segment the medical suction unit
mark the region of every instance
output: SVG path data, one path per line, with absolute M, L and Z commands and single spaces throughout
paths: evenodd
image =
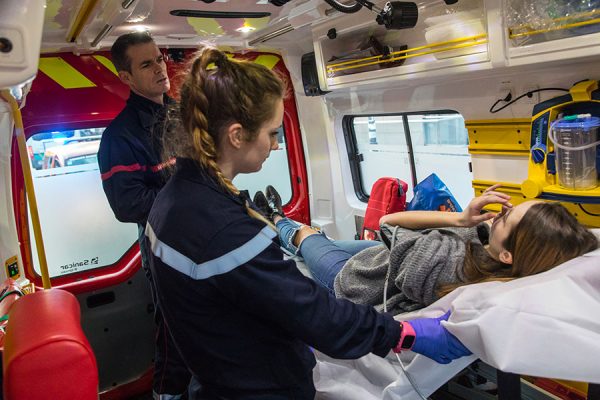
M 600 91 L 598 81 L 586 80 L 574 85 L 567 94 L 545 101 L 534 106 L 531 127 L 531 142 L 528 169 L 528 177 L 521 185 L 521 191 L 525 198 L 535 198 L 582 204 L 600 204 L 600 190 L 598 179 L 600 156 L 598 152 L 600 121 Z

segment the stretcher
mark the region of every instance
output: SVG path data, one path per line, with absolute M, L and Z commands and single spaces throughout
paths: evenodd
M 452 311 L 451 317 L 443 324 L 472 351 L 473 355 L 442 365 L 423 356 L 408 352 L 402 355 L 406 370 L 422 395 L 429 396 L 466 367 L 478 360 L 503 372 L 600 384 L 600 248 L 544 273 L 508 282 L 491 282 L 461 287 L 428 307 L 413 313 L 398 315 L 397 320 L 409 320 L 413 318 L 438 316 L 448 309 Z M 316 351 L 318 363 L 314 370 L 314 377 L 319 399 L 367 400 L 371 399 L 402 400 L 422 399 L 402 370 L 394 354 L 381 358 L 371 354 L 356 360 L 336 360 Z

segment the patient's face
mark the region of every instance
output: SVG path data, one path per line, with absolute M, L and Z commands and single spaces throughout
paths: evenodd
M 507 252 L 503 245 L 505 241 L 514 228 L 521 220 L 530 207 L 539 202 L 537 201 L 528 201 L 511 208 L 505 209 L 494 218 L 491 228 L 488 252 L 496 259 L 506 263 L 512 263 L 512 254 L 509 260 L 503 257 L 503 252 Z

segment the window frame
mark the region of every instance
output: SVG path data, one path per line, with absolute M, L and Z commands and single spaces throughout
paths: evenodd
M 141 268 L 141 256 L 139 252 L 139 244 L 137 238 L 128 249 L 112 264 L 102 265 L 87 270 L 50 278 L 52 286 L 67 290 L 76 294 L 109 287 L 129 279 Z M 28 219 L 29 207 L 24 180 L 24 172 L 21 165 L 16 137 L 13 137 L 12 156 L 11 160 L 13 175 L 12 181 L 13 197 L 13 205 L 21 254 L 24 264 L 25 276 L 39 288 L 43 287 L 42 277 L 35 270 L 34 266 L 32 248 L 33 244 L 32 240 L 33 232 L 30 228 Z M 303 223 L 307 223 L 308 215 L 301 195 L 304 191 L 299 188 L 307 183 L 305 165 L 300 166 L 296 163 L 304 162 L 301 139 L 298 128 L 298 120 L 291 110 L 285 109 L 282 123 L 283 135 L 285 139 L 288 165 L 288 171 L 292 193 L 290 201 L 284 205 L 284 209 Z M 114 118 L 60 123 L 38 124 L 25 127 L 24 131 L 26 140 L 36 134 L 48 131 L 77 130 L 103 127 L 107 128 Z M 56 156 L 52 156 L 47 162 L 54 163 Z
M 85 76 L 93 79 L 94 87 L 71 88 L 67 89 L 40 70 L 28 95 L 28 105 L 23 111 L 24 133 L 26 139 L 36 133 L 74 129 L 85 129 L 106 126 L 122 111 L 131 90 L 110 70 L 101 66 L 94 56 L 102 56 L 110 60 L 110 53 L 105 51 L 82 56 L 62 52 L 45 54 L 46 57 L 59 57 Z M 249 52 L 244 54 L 234 53 L 235 59 L 253 61 L 264 55 L 263 63 L 282 78 L 287 87 L 284 103 L 284 126 L 288 164 L 292 194 L 290 202 L 284 206 L 285 214 L 305 224 L 310 224 L 310 214 L 308 190 L 308 179 L 301 131 L 291 77 L 281 55 L 267 52 Z M 109 266 L 99 266 L 97 269 L 51 278 L 52 285 L 76 294 L 105 289 L 129 280 L 141 268 L 141 258 L 139 254 L 139 246 L 136 240 L 117 262 Z M 17 143 L 13 136 L 11 152 L 11 169 L 12 199 L 20 251 L 24 266 L 24 275 L 39 288 L 43 287 L 41 278 L 33 269 L 28 213 L 28 202 L 25 191 L 24 178 Z M 182 72 L 187 64 L 168 61 L 167 66 L 172 83 L 171 98 L 178 98 L 176 89 L 181 82 Z M 182 49 L 186 58 L 194 54 L 194 49 Z
M 402 118 L 406 144 L 408 148 L 408 153 L 410 170 L 413 187 L 417 186 L 416 166 L 412 141 L 408 119 L 408 116 L 415 115 L 450 115 L 455 114 L 462 115 L 458 111 L 446 109 L 434 110 L 409 112 L 393 113 L 361 114 L 353 114 L 345 115 L 342 119 L 342 127 L 346 150 L 351 173 L 354 191 L 358 199 L 362 202 L 367 203 L 370 197 L 363 186 L 362 173 L 360 163 L 364 160 L 363 155 L 359 152 L 354 125 L 355 118 L 379 117 L 400 117 Z
M 95 268 L 62 276 L 52 277 L 51 282 L 52 286 L 71 291 L 76 294 L 111 286 L 130 279 L 138 270 L 141 264 L 141 260 L 138 243 L 136 239 L 129 248 L 112 264 L 99 266 Z M 43 287 L 41 276 L 34 269 L 31 238 L 34 233 L 29 229 L 28 214 L 29 207 L 24 180 L 24 173 L 20 160 L 16 137 L 13 138 L 11 170 L 13 171 L 12 185 L 13 193 L 13 203 L 16 221 L 17 231 L 24 268 L 25 276 L 38 287 Z M 64 123 L 37 124 L 25 127 L 25 135 L 26 139 L 38 133 L 49 131 L 86 129 L 102 127 L 107 127 L 113 118 Z

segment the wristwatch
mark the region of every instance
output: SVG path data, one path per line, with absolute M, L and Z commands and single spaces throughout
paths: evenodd
M 400 322 L 401 332 L 399 342 L 393 350 L 394 352 L 398 353 L 404 350 L 411 350 L 415 342 L 416 336 L 414 329 L 410 323 L 406 322 Z

